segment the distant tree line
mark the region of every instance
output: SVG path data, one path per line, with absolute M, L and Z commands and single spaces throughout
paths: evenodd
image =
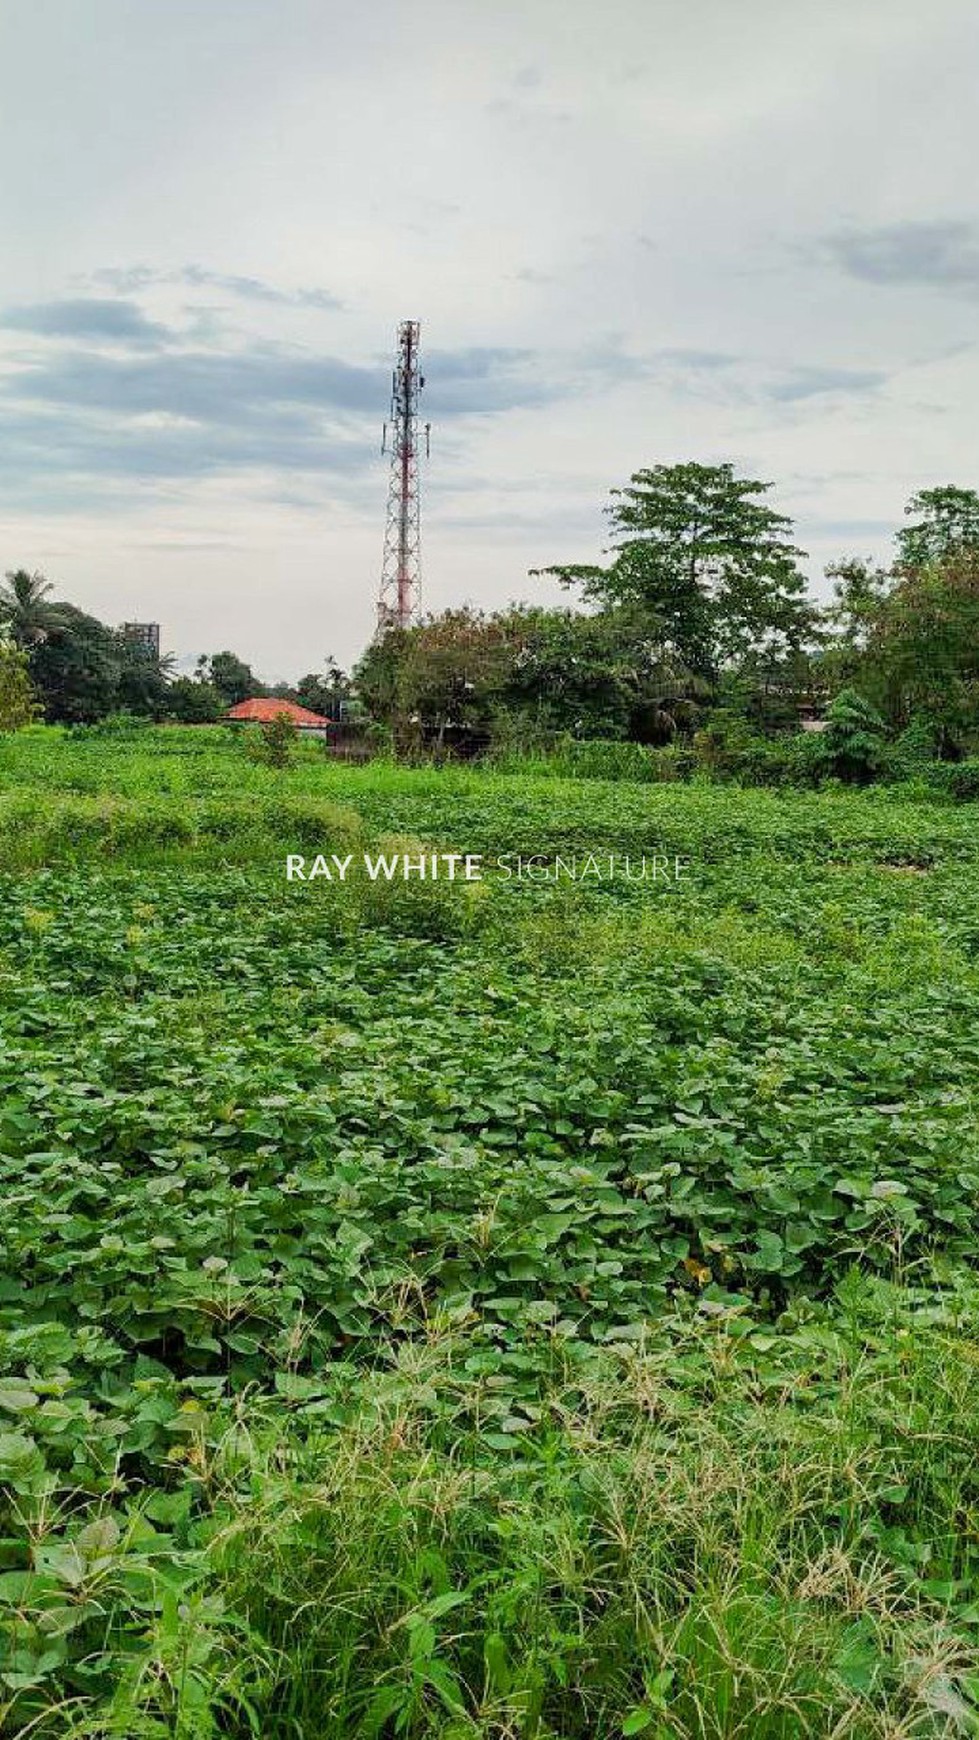
M 518 605 L 488 615 L 470 608 L 448 610 L 406 630 L 392 629 L 368 648 L 350 678 L 331 659 L 295 684 L 266 688 L 243 659 L 227 649 L 202 657 L 191 676 L 69 603 L 57 602 L 45 577 L 17 569 L 0 586 L 0 730 L 39 716 L 55 723 L 90 724 L 118 712 L 187 723 L 213 722 L 241 700 L 268 694 L 297 701 L 325 718 L 365 718 L 398 749 L 440 752 L 462 744 L 531 746 L 559 739 L 624 741 L 693 753 L 699 765 L 720 773 L 775 766 L 773 745 L 799 738 L 800 721 L 822 725 L 821 742 L 809 751 L 812 767 L 852 780 L 872 779 L 893 756 L 888 745 L 952 764 L 979 751 L 979 493 L 951 485 L 921 490 L 910 499 L 887 566 L 851 554 L 830 564 L 833 598 L 821 606 L 808 593 L 791 519 L 768 505 L 772 484 L 738 476 L 731 465 L 690 462 L 641 470 L 610 496 L 610 536 L 604 564 L 549 567 L 574 600 L 565 610 Z
M 39 716 L 52 723 L 92 724 L 119 713 L 161 721 L 204 723 L 217 721 L 234 704 L 249 697 L 269 694 L 294 700 L 327 717 L 340 718 L 351 694 L 349 681 L 331 658 L 326 660 L 324 670 L 304 676 L 296 686 L 280 685 L 270 689 L 256 678 L 250 666 L 229 649 L 201 657 L 192 676 L 176 674 L 172 655 L 161 656 L 70 603 L 52 599 L 52 584 L 42 575 L 21 569 L 8 573 L 0 586 L 0 729 L 11 729 Z

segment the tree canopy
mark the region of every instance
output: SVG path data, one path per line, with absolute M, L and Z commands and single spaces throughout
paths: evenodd
M 626 739 L 655 745 L 681 738 L 678 756 L 700 745 L 733 764 L 749 739 L 756 744 L 804 724 L 824 727 L 823 761 L 843 778 L 861 778 L 880 761 L 879 741 L 909 734 L 951 759 L 979 752 L 979 491 L 951 484 L 921 489 L 909 499 L 890 566 L 850 554 L 827 566 L 833 598 L 820 607 L 807 595 L 792 520 L 769 504 L 771 484 L 737 473 L 733 465 L 689 461 L 640 469 L 609 498 L 610 543 L 605 564 L 562 564 L 542 570 L 580 593 L 572 608 L 515 605 L 493 612 L 456 607 L 405 629 L 393 628 L 369 646 L 350 677 L 329 657 L 297 681 L 266 688 L 247 661 L 228 648 L 199 657 L 194 676 L 175 676 L 172 658 L 158 656 L 76 606 L 53 598 L 50 580 L 25 566 L 10 570 L 0 588 L 0 698 L 6 719 L 24 722 L 39 708 L 50 722 L 93 723 L 116 711 L 192 723 L 214 721 L 241 699 L 281 694 L 333 719 L 364 717 L 389 727 L 397 743 L 412 744 L 535 742 L 564 737 Z
M 774 640 L 785 646 L 797 646 L 811 630 L 815 615 L 805 596 L 805 581 L 798 565 L 804 554 L 791 540 L 792 520 L 770 508 L 763 499 L 772 485 L 736 476 L 732 464 L 707 465 L 687 462 L 637 471 L 626 488 L 613 490 L 607 513 L 611 525 L 613 561 L 608 567 L 559 565 L 546 569 L 602 607 L 628 606 L 641 611 L 664 651 L 702 678 L 714 679 L 726 664 Z
M 906 517 L 912 518 L 912 523 L 898 531 L 895 536 L 898 553 L 897 566 L 905 571 L 918 571 L 938 561 L 971 554 L 979 555 L 979 494 L 975 490 L 946 485 L 918 491 L 904 508 Z
M 64 606 L 52 603 L 49 596 L 53 589 L 52 583 L 39 573 L 20 569 L 7 573 L 0 587 L 0 624 L 17 646 L 27 649 L 41 643 L 55 630 L 64 625 Z
M 10 639 L 0 637 L 0 732 L 19 730 L 33 721 L 39 711 L 36 694 L 30 678 L 27 653 Z
M 71 605 L 60 606 L 60 622 L 30 648 L 30 673 L 43 701 L 46 719 L 54 722 L 71 723 L 94 723 L 117 707 L 122 655 L 119 637 L 97 619 Z
M 523 607 L 488 615 L 470 610 L 449 611 L 407 630 L 393 629 L 368 650 L 355 673 L 358 692 L 371 714 L 402 730 L 410 725 L 441 740 L 450 726 L 477 732 L 569 733 L 576 736 L 633 736 L 658 742 L 672 735 L 676 713 L 697 688 L 696 679 L 651 636 L 641 613 L 623 606 L 594 614 Z
M 220 694 L 226 708 L 265 693 L 264 685 L 255 677 L 252 667 L 230 650 L 225 649 L 198 660 L 197 675 L 199 680 L 210 684 Z
M 346 716 L 351 704 L 351 681 L 332 657 L 327 657 L 322 671 L 308 673 L 300 678 L 293 692 L 298 703 L 326 718 L 338 720 Z

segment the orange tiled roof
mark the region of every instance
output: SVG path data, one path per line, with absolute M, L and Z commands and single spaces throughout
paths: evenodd
M 288 700 L 275 697 L 256 697 L 238 703 L 225 713 L 224 719 L 268 723 L 284 713 L 297 725 L 324 726 L 330 723 L 327 719 L 304 707 Z

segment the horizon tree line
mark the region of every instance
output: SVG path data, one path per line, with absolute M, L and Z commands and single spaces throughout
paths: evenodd
M 772 483 L 737 476 L 732 465 L 691 462 L 642 469 L 612 494 L 606 513 L 611 535 L 604 565 L 559 563 L 542 570 L 576 596 L 568 609 L 515 604 L 505 611 L 447 610 L 409 629 L 393 629 L 368 647 L 349 677 L 332 658 L 294 684 L 263 685 L 247 662 L 228 648 L 200 658 L 192 676 L 177 674 L 172 655 L 157 656 L 69 602 L 54 599 L 49 579 L 20 567 L 0 582 L 0 727 L 38 715 L 51 722 L 90 724 L 119 712 L 189 723 L 208 723 L 251 695 L 280 695 L 336 720 L 358 709 L 399 743 L 442 743 L 451 730 L 498 741 L 562 734 L 664 744 L 733 726 L 770 735 L 797 726 L 801 709 L 823 707 L 843 692 L 856 696 L 882 732 L 898 732 L 916 721 L 932 730 L 936 754 L 954 759 L 979 743 L 979 492 L 951 484 L 924 489 L 911 496 L 889 567 L 849 555 L 829 565 L 833 600 L 823 607 L 810 597 L 791 519 L 768 504 Z

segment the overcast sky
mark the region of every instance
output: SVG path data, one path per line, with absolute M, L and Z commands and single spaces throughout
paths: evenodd
M 184 656 L 231 645 L 270 680 L 355 657 L 373 631 L 388 477 L 378 447 L 398 320 L 420 319 L 433 450 L 422 481 L 425 606 L 567 597 L 528 568 L 600 557 L 608 490 L 645 464 L 722 459 L 777 485 L 771 501 L 794 517 L 817 587 L 824 563 L 840 553 L 886 554 L 910 492 L 941 481 L 979 486 L 979 194 L 979 8 L 970 0 L 562 0 L 139 0 L 0 0 L 0 567 L 42 568 L 63 595 L 107 620 L 159 619 L 165 646 Z

